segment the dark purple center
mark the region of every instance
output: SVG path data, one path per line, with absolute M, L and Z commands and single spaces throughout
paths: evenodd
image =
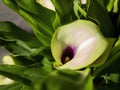
M 72 47 L 68 46 L 69 47 L 65 48 L 62 54 L 61 59 L 62 64 L 64 64 L 69 61 L 74 57 L 74 51 L 75 51 Z

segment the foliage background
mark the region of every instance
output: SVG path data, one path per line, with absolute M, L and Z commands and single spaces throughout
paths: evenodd
M 36 15 L 38 15 L 42 17 L 43 15 L 37 12 L 40 10 L 36 8 L 38 7 L 42 9 L 43 9 L 43 8 L 37 4 L 38 5 L 34 7 L 33 2 L 29 4 L 33 5 L 33 8 L 29 7 L 27 7 L 26 1 L 18 0 L 16 0 L 18 5 L 17 7 L 16 3 L 12 3 L 14 1 L 10 0 L 12 2 L 10 2 L 10 6 L 23 16 L 26 21 L 30 24 L 35 31 L 35 33 L 37 37 L 40 41 L 41 43 L 39 43 L 38 40 L 33 37 L 30 36 L 30 34 L 26 34 L 26 32 L 21 31 L 21 29 L 17 27 L 10 23 L 1 23 L 1 27 L 2 27 L 1 31 L 2 33 L 0 39 L 2 43 L 5 47 L 16 55 L 19 55 L 17 56 L 13 56 L 13 59 L 18 62 L 15 62 L 18 64 L 11 66 L 13 65 L 0 65 L 0 73 L 10 78 L 15 80 L 16 82 L 7 86 L 1 86 L 0 89 L 3 90 L 7 89 L 8 90 L 17 90 L 18 88 L 22 88 L 19 90 L 33 90 L 33 88 L 36 90 L 53 90 L 52 86 L 53 88 L 54 86 L 54 90 L 67 90 L 65 89 L 74 90 L 72 89 L 79 90 L 88 90 L 88 86 L 89 86 L 89 90 L 92 90 L 92 78 L 89 74 L 87 78 L 83 75 L 82 77 L 83 72 L 80 73 L 82 74 L 78 74 L 78 72 L 76 72 L 69 70 L 57 70 L 53 71 L 53 68 L 51 64 L 53 59 L 51 56 L 49 48 L 46 47 L 50 46 L 50 42 L 46 42 L 46 40 L 49 40 L 48 36 L 52 34 L 53 34 L 54 31 L 52 31 L 53 29 L 46 19 L 47 18 L 40 18 Z M 119 72 L 120 74 L 119 66 L 120 65 L 116 64 L 120 62 L 118 60 L 112 65 L 108 66 L 108 64 L 112 64 L 109 61 L 119 59 L 120 57 L 119 53 L 120 51 L 120 42 L 118 39 L 118 43 L 113 49 L 113 53 L 111 53 L 111 57 L 108 60 L 107 64 L 103 65 L 104 67 L 102 72 L 100 71 L 99 73 L 99 67 L 96 73 L 93 72 L 93 75 L 97 73 L 97 77 L 94 79 L 94 83 L 97 85 L 96 88 L 97 90 L 102 89 L 107 90 L 115 90 L 119 89 L 120 77 Z M 89 17 L 86 19 L 91 19 L 96 22 L 100 21 L 105 31 L 103 31 L 104 35 L 112 37 L 116 36 L 114 32 L 114 34 L 110 32 L 107 33 L 105 32 L 112 29 L 108 26 L 111 26 L 109 21 L 107 24 L 103 22 L 101 22 L 105 19 L 109 20 L 108 18 L 104 18 L 102 14 L 99 14 L 102 16 L 98 17 L 97 18 L 97 13 L 91 12 L 91 10 L 87 10 L 89 11 L 87 12 Z M 69 20 L 72 15 L 68 13 L 72 10 L 70 8 L 68 9 L 66 8 L 65 10 L 59 7 L 62 5 L 60 0 L 58 0 L 59 4 L 59 5 L 56 4 L 56 0 L 52 0 L 56 6 L 59 16 L 60 14 L 61 24 L 64 24 L 69 22 L 72 20 Z M 46 10 L 49 12 L 49 13 L 45 14 L 44 9 L 43 11 L 45 15 L 49 14 L 48 17 L 51 16 L 53 17 L 51 21 L 53 20 L 55 14 L 51 11 Z M 59 23 L 58 16 L 55 23 L 54 21 L 54 28 L 56 28 Z M 17 31 L 21 33 L 21 35 L 19 33 L 18 36 L 14 36 L 15 33 L 16 35 L 16 31 L 11 31 L 11 29 L 15 30 L 13 29 L 19 30 Z M 24 35 L 28 36 L 29 38 L 22 39 L 24 38 L 19 36 L 23 35 L 22 34 Z M 34 41 L 28 42 L 29 39 L 34 39 L 37 44 L 32 43 L 34 42 Z M 39 30 L 44 34 L 42 38 L 41 37 L 41 33 L 39 33 Z M 41 45 L 42 42 L 43 46 L 39 48 L 37 47 Z M 32 46 L 36 46 L 34 47 L 38 49 L 37 50 L 32 48 Z M 66 19 L 66 23 L 62 20 Z M 42 19 L 44 19 L 45 22 L 43 23 Z M 47 31 L 42 31 L 42 29 L 45 30 L 49 30 Z M 98 12 L 98 9 L 94 11 Z M 68 18 L 66 18 L 65 18 L 67 14 Z M 77 18 L 71 18 L 74 20 Z M 49 27 L 45 27 L 47 24 Z M 24 63 L 23 60 L 27 60 Z M 116 56 L 114 58 L 114 55 L 118 55 Z M 102 9 L 99 10 L 102 12 Z M 105 14 L 103 10 L 103 14 Z M 56 80 L 58 80 L 57 84 Z M 9 32 L 6 31 L 9 30 Z M 44 37 L 45 36 L 44 35 L 48 35 Z M 13 48 L 16 47 L 18 48 Z M 33 51 L 36 50 L 35 52 Z M 116 70 L 113 69 L 115 68 Z M 81 84 L 79 83 L 82 82 Z

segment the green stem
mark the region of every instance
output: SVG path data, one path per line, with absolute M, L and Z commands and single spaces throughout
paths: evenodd
M 78 19 L 80 19 L 79 12 L 78 14 L 78 9 L 79 5 L 77 4 L 81 3 L 77 0 L 74 0 L 73 4 L 74 2 L 74 8 L 73 6 L 74 12 L 75 14 Z
M 84 9 L 82 9 L 79 5 L 78 7 L 79 11 L 86 19 L 87 15 L 87 14 Z
M 78 19 L 80 19 L 79 12 L 85 17 L 87 17 L 87 14 L 84 9 L 81 8 L 81 5 L 79 0 L 74 0 L 74 12 Z

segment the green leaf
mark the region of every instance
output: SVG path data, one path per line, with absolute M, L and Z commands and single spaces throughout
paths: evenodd
M 87 3 L 83 4 L 84 1 L 80 0 L 74 0 L 73 4 L 74 2 L 74 8 L 73 6 L 74 12 L 75 14 L 78 19 L 85 18 L 86 18 L 87 13 L 86 13 L 85 9 L 86 10 L 88 3 L 89 5 L 90 0 L 89 1 L 85 0 L 85 2 Z
M 102 6 L 103 4 L 103 7 L 107 9 L 107 10 L 109 13 L 112 9 L 114 5 L 115 0 L 97 0 Z
M 109 12 L 112 10 L 115 0 L 111 0 L 107 1 L 109 2 L 107 6 L 108 13 Z
M 23 56 L 13 55 L 6 55 L 4 56 L 3 56 L 2 60 L 2 64 L 14 65 L 17 64 L 15 65 L 20 65 L 27 66 L 32 64 L 35 63 L 35 60 L 31 58 Z
M 55 71 L 51 72 L 49 76 L 48 76 L 42 81 L 40 80 L 35 83 L 35 90 L 89 90 L 87 89 L 92 90 L 92 77 L 90 76 L 89 78 L 88 74 L 89 75 L 88 71 L 89 72 L 88 68 L 87 70 L 83 71 L 85 70 L 79 72 L 70 70 L 63 70 Z M 87 71 L 87 75 L 86 73 Z
M 19 90 L 33 90 L 33 87 L 31 86 L 23 85 L 21 89 Z
M 12 8 L 13 6 L 10 5 L 13 5 L 13 0 L 12 1 L 10 0 L 3 0 L 4 2 L 4 3 L 13 9 L 24 18 L 27 22 L 33 29 L 35 33 L 35 34 L 41 43 L 46 46 L 50 46 L 50 38 L 51 38 L 53 33 L 54 33 L 53 25 L 52 23 L 54 22 L 55 18 L 55 12 L 43 7 L 39 4 L 35 1 L 37 0 L 14 0 L 14 7 L 15 8 Z
M 61 23 L 60 18 L 56 12 L 56 17 L 54 22 L 53 23 L 53 28 L 56 30 L 60 25 L 61 27 Z
M 51 53 L 51 49 L 47 48 L 41 52 L 40 55 L 42 55 L 46 57 L 51 60 L 54 60 L 52 54 Z
M 0 38 L 4 39 L 6 41 L 14 41 L 19 40 L 23 41 L 29 46 L 32 48 L 36 48 L 40 46 L 41 45 L 39 41 L 38 41 L 34 35 L 29 33 L 24 30 L 22 30 L 22 29 L 18 27 L 14 24 L 10 22 L 0 22 Z
M 14 83 L 12 84 L 6 85 L 2 85 L 0 86 L 0 90 L 18 90 L 19 89 L 20 90 L 22 86 L 22 84 L 18 83 Z
M 30 85 L 31 83 L 32 82 L 28 79 L 28 75 L 25 75 L 24 70 L 25 72 L 26 68 L 22 66 L 8 65 L 0 65 L 0 74 L 5 76 L 16 81 L 21 82 L 27 85 Z
M 90 4 L 87 11 L 87 16 L 92 19 L 93 19 L 94 22 L 94 20 L 97 21 L 98 24 L 101 29 L 101 31 L 105 37 L 118 37 L 118 34 L 116 30 L 115 30 L 113 25 L 109 17 L 107 10 L 105 8 L 104 9 L 102 5 L 95 0 L 91 0 L 90 3 Z
M 1 40 L 0 39 L 1 44 L 8 50 L 15 55 L 26 56 L 30 56 L 30 54 L 35 50 L 33 49 L 32 49 L 25 44 L 24 42 L 20 41 L 19 40 L 10 42 L 8 41 L 9 42 Z
M 25 66 L 31 65 L 35 63 L 37 63 L 37 61 L 32 58 L 27 57 L 23 56 L 13 56 L 15 55 L 11 56 L 13 60 L 15 63 L 15 64 Z M 39 62 L 40 62 L 40 61 L 39 60 Z
M 43 68 L 49 72 L 51 72 L 53 69 L 52 61 L 51 63 L 48 59 L 49 58 L 44 57 L 43 61 L 42 59 L 42 64 L 45 66 Z
M 15 0 L 8 0 L 10 1 L 6 0 L 2 0 L 4 3 L 17 12 L 19 9 L 19 8 L 16 3 Z
M 17 82 L 15 82 L 15 83 L 7 85 L 2 85 L 0 86 L 0 90 L 33 90 L 33 88 L 29 86 L 27 86 Z
M 43 63 L 44 67 L 42 68 L 40 64 L 33 65 L 28 67 L 18 66 L 2 65 L 0 65 L 0 74 L 4 75 L 18 82 L 22 83 L 22 86 L 19 87 L 20 88 L 24 90 L 33 90 L 32 88 L 34 88 L 34 90 L 64 90 L 74 90 L 72 89 L 79 90 L 92 90 L 92 77 L 88 75 L 90 75 L 90 69 L 86 69 L 81 71 L 65 70 L 53 71 L 51 73 L 50 65 L 51 67 L 51 64 L 45 57 L 42 63 Z M 17 86 L 13 84 L 12 88 L 19 88 Z M 5 87 L 5 86 L 2 88 L 7 88 L 9 85 L 7 86 Z M 2 86 L 0 87 L 1 89 L 2 87 Z M 57 79 L 57 84 L 56 82 Z M 12 89 L 15 90 L 17 89 Z M 11 88 L 9 89 L 11 90 Z M 24 84 L 26 85 L 23 85 Z
M 23 30 L 15 25 L 15 24 L 8 22 L 0 22 L 0 41 L 1 45 L 5 47 L 7 49 L 12 53 L 16 55 L 19 55 L 28 56 L 36 49 L 41 46 L 40 42 L 38 41 L 34 35 L 30 34 L 24 30 Z
M 31 55 L 32 58 L 36 58 L 37 59 L 35 60 L 39 60 L 41 56 L 46 57 L 50 60 L 54 60 L 53 59 L 50 48 L 46 48 L 45 46 L 41 46 L 41 47 L 35 50 Z M 37 58 L 38 56 L 38 59 Z
M 59 17 L 60 17 L 62 25 L 63 24 L 70 22 L 72 19 L 73 3 L 74 0 L 51 0 L 56 9 L 56 13 L 57 12 Z
M 19 82 L 27 85 L 32 85 L 30 84 L 36 81 L 36 80 L 45 78 L 45 76 L 49 74 L 53 69 L 52 63 L 45 57 L 42 61 L 41 59 L 41 63 L 35 63 L 25 66 L 20 66 L 20 64 L 14 65 L 2 65 L 1 63 L 0 68 L 0 74 L 5 76 L 9 78 Z M 21 59 L 20 57 L 19 59 Z

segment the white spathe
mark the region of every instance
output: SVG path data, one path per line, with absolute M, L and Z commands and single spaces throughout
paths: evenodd
M 102 35 L 98 26 L 92 22 L 87 20 L 78 20 L 69 24 L 62 26 L 58 28 L 53 36 L 51 43 L 51 48 L 52 54 L 55 60 L 54 67 L 60 69 L 79 69 L 84 68 L 96 61 L 104 52 L 106 49 L 108 45 L 108 43 L 106 39 Z M 67 47 L 70 47 L 74 49 L 75 53 L 72 59 L 64 64 L 63 64 L 61 59 L 63 52 Z

